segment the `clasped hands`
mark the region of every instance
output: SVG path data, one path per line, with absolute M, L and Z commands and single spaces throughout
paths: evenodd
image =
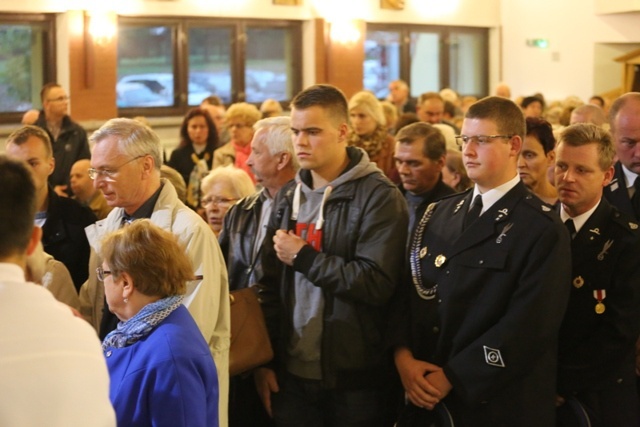
M 432 410 L 436 404 L 446 397 L 453 387 L 446 377 L 442 368 L 436 365 L 423 361 L 415 359 L 410 351 L 406 348 L 398 348 L 395 353 L 395 363 L 401 378 L 402 383 L 407 396 L 412 403 L 417 406 Z

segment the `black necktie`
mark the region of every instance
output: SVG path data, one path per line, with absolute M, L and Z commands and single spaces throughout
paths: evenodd
M 635 212 L 636 218 L 640 218 L 640 176 L 637 176 L 635 180 L 633 185 L 635 190 L 634 193 L 633 197 L 631 199 L 632 204 L 634 212 Z
M 572 219 L 567 219 L 564 223 L 570 234 L 572 240 L 576 235 L 577 233 L 574 223 Z
M 464 220 L 464 227 L 465 229 L 479 217 L 481 213 L 483 205 L 482 197 L 479 193 L 473 200 L 470 210 L 467 213 Z

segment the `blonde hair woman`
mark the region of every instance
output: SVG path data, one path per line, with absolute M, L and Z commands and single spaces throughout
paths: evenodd
M 363 91 L 355 94 L 350 100 L 348 106 L 351 127 L 348 136 L 348 145 L 359 147 L 366 151 L 371 161 L 375 163 L 387 176 L 395 182 L 399 182 L 398 176 L 393 159 L 394 147 L 394 140 L 392 136 L 387 133 L 386 121 L 381 104 L 371 92 Z
M 262 118 L 262 114 L 254 105 L 243 102 L 232 104 L 226 112 L 225 117 L 225 126 L 229 133 L 231 141 L 214 151 L 213 166 L 214 169 L 221 166 L 232 165 L 244 170 L 251 178 L 253 182 L 256 182 L 252 173 L 246 162 L 251 152 L 251 142 L 254 132 L 253 125 Z

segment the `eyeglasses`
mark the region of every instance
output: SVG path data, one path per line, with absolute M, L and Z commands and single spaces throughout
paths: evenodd
M 217 205 L 218 207 L 225 208 L 229 207 L 232 203 L 238 200 L 238 198 L 230 198 L 232 199 L 225 198 L 215 197 L 213 198 L 205 198 L 201 200 L 201 204 L 204 208 L 205 207 L 210 204 Z
M 101 267 L 97 267 L 96 270 L 97 277 L 99 281 L 104 282 L 106 276 L 112 274 L 112 272 L 111 271 L 105 270 Z
M 71 100 L 69 96 L 58 96 L 60 97 L 49 99 L 47 99 L 47 101 L 52 102 L 59 102 Z
M 455 136 L 455 137 L 459 145 L 465 145 L 474 140 L 475 140 L 477 144 L 481 145 L 486 145 L 490 143 L 495 139 L 510 139 L 515 135 L 474 135 L 476 136 L 459 135 Z
M 136 160 L 146 156 L 147 155 L 141 155 L 131 159 L 124 163 L 114 168 L 110 169 L 102 169 L 88 168 L 88 174 L 90 179 L 94 180 L 101 176 L 105 178 L 105 179 L 109 179 L 113 180 L 117 174 L 119 169 L 132 162 Z

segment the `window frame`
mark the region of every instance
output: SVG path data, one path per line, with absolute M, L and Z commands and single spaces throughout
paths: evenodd
M 435 33 L 439 35 L 439 50 L 440 88 L 445 88 L 450 87 L 450 74 L 451 76 L 449 46 L 451 38 L 451 33 L 457 33 L 474 34 L 482 36 L 484 47 L 482 56 L 483 60 L 481 66 L 485 71 L 485 77 L 482 86 L 483 93 L 471 94 L 459 94 L 463 96 L 471 95 L 479 97 L 483 97 L 487 95 L 489 91 L 489 29 L 482 27 L 450 26 L 407 24 L 373 23 L 368 23 L 366 28 L 367 32 L 372 31 L 378 31 L 395 32 L 399 34 L 400 46 L 400 79 L 410 83 L 411 81 L 411 58 L 410 54 L 411 40 L 411 34 L 415 32 L 422 32 Z
M 292 33 L 292 60 L 296 62 L 290 67 L 297 71 L 291 76 L 293 80 L 292 89 L 292 96 L 301 90 L 302 82 L 302 22 L 294 20 L 227 19 L 223 18 L 191 17 L 177 17 L 173 18 L 157 17 L 140 17 L 118 16 L 118 26 L 125 25 L 172 26 L 172 45 L 175 53 L 173 62 L 174 78 L 174 99 L 178 97 L 175 106 L 159 107 L 134 107 L 118 108 L 118 116 L 125 117 L 145 116 L 149 117 L 168 116 L 182 116 L 191 108 L 188 104 L 189 49 L 188 40 L 189 30 L 193 28 L 231 28 L 230 46 L 231 58 L 231 103 L 244 102 L 245 98 L 245 73 L 247 28 L 288 28 Z
M 0 12 L 0 25 L 14 25 L 37 24 L 43 26 L 47 35 L 44 40 L 43 47 L 42 61 L 43 67 L 42 72 L 43 80 L 40 87 L 49 82 L 57 82 L 57 72 L 56 39 L 56 15 L 48 13 L 39 13 L 37 14 Z M 17 112 L 0 112 L 0 123 L 20 123 L 25 111 L 19 111 Z M 34 96 L 39 101 L 32 108 L 42 109 L 39 91 Z

